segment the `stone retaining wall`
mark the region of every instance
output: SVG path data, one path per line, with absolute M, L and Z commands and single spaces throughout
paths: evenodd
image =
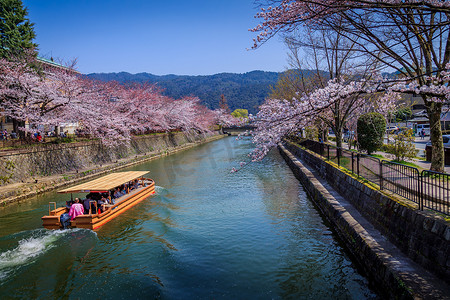
M 13 154 L 0 155 L 0 160 L 14 162 L 13 176 L 8 184 L 0 187 L 0 204 L 5 204 L 20 201 L 40 193 L 44 192 L 109 172 L 114 171 L 192 147 L 198 144 L 214 140 L 222 137 L 217 132 L 205 135 L 179 132 L 138 137 L 133 138 L 130 146 L 119 146 L 107 148 L 96 142 L 88 142 L 72 144 L 52 145 L 38 149 L 33 149 L 25 153 L 21 152 Z
M 297 145 L 287 142 L 284 146 L 292 153 L 310 166 L 314 167 L 321 176 L 339 193 L 346 199 L 385 236 L 404 253 L 414 261 L 429 270 L 448 283 L 450 283 L 450 229 L 449 222 L 442 217 L 432 212 L 420 211 L 414 203 L 401 199 L 397 196 L 389 196 L 359 181 L 340 170 L 332 164 L 325 161 L 314 153 L 301 149 Z
M 96 141 L 69 144 L 51 145 L 42 145 L 42 147 L 31 149 L 25 153 L 22 152 L 3 155 L 0 152 L 0 158 L 4 161 L 10 161 L 14 164 L 13 175 L 9 183 L 21 182 L 32 178 L 60 174 L 74 170 L 81 170 L 117 161 L 117 160 L 146 153 L 163 151 L 178 146 L 200 140 L 206 136 L 179 132 L 175 133 L 152 135 L 132 138 L 131 145 L 120 145 L 108 148 Z

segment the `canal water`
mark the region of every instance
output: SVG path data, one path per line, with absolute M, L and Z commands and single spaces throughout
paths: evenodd
M 81 229 L 53 231 L 42 229 L 40 217 L 48 211 L 48 201 L 55 201 L 62 205 L 68 196 L 49 193 L 22 204 L 9 206 L 0 210 L 0 298 L 51 298 L 174 299 L 377 299 L 377 295 L 369 289 L 367 280 L 360 275 L 339 244 L 335 236 L 312 204 L 304 190 L 278 153 L 274 150 L 263 162 L 249 164 L 237 173 L 229 173 L 232 167 L 245 160 L 252 146 L 249 139 L 237 141 L 233 138 L 226 138 L 137 166 L 129 170 L 149 170 L 157 185 L 157 194 L 144 201 L 95 231 Z

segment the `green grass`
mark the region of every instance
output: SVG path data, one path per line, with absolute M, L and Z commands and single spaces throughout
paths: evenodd
M 20 140 L 16 140 L 18 144 L 16 145 L 8 145 L 9 143 L 6 146 L 0 142 L 0 150 L 12 150 L 25 149 L 45 147 L 45 145 L 54 144 L 69 144 L 73 143 L 93 141 L 98 140 L 98 138 L 76 137 L 70 134 L 69 137 L 62 138 L 58 137 L 45 137 L 45 141 L 41 143 L 34 141 L 30 141 L 29 143 L 21 142 Z M 165 132 L 157 132 L 155 133 L 151 133 L 139 135 L 133 135 L 136 137 L 141 137 L 161 135 L 168 134 Z M 177 133 L 182 131 L 174 131 L 173 133 Z
M 46 137 L 44 142 L 31 141 L 27 143 L 27 142 L 19 140 L 14 140 L 14 142 L 18 144 L 16 144 L 4 146 L 4 144 L 0 143 L 0 150 L 11 150 L 22 149 L 39 148 L 47 146 L 45 145 L 56 144 L 66 144 L 80 142 L 93 141 L 97 139 L 79 138 L 70 137 L 62 138 L 50 137 Z M 8 144 L 10 144 L 9 141 Z
M 411 162 L 406 161 L 402 161 L 392 160 L 390 161 L 393 162 L 401 164 L 408 166 L 413 167 L 420 169 L 422 169 L 421 167 Z
M 450 180 L 449 176 L 445 175 L 443 175 L 432 173 L 425 172 L 422 176 L 427 178 L 432 179 L 443 181 L 447 181 L 446 182 L 450 181 Z M 450 219 L 450 216 L 449 217 Z
M 345 168 L 349 170 L 351 170 L 351 159 L 346 157 L 340 157 L 339 163 L 340 161 L 340 166 Z M 337 156 L 336 158 L 332 158 L 332 161 L 337 164 L 338 163 Z
M 371 154 L 370 156 L 382 159 L 386 158 L 382 155 L 378 154 Z

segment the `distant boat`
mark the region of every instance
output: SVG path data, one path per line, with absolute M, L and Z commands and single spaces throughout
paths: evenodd
M 79 215 L 70 222 L 70 227 L 77 228 L 96 229 L 108 222 L 127 210 L 145 199 L 149 196 L 155 193 L 155 184 L 154 180 L 143 177 L 149 171 L 132 171 L 128 172 L 116 172 L 88 182 L 74 186 L 70 188 L 59 191 L 57 193 L 89 193 L 93 195 L 107 194 L 111 200 L 111 192 L 117 188 L 133 182 L 135 183 L 134 189 L 128 190 L 126 194 L 115 199 L 114 204 L 108 204 L 104 206 L 104 211 L 100 211 L 96 200 L 89 200 L 89 210 L 82 215 Z M 56 202 L 49 202 L 49 214 L 42 217 L 43 225 L 46 229 L 60 229 L 64 227 L 61 221 L 61 216 L 69 212 L 69 207 L 64 207 L 56 208 Z M 53 204 L 53 210 L 50 209 Z

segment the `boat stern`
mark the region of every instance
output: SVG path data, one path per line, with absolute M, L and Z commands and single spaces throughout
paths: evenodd
M 47 229 L 60 229 L 63 227 L 60 221 L 60 216 L 64 213 L 68 212 L 68 209 L 65 207 L 62 207 L 49 211 L 49 215 L 44 216 L 41 218 L 43 222 L 43 227 Z

